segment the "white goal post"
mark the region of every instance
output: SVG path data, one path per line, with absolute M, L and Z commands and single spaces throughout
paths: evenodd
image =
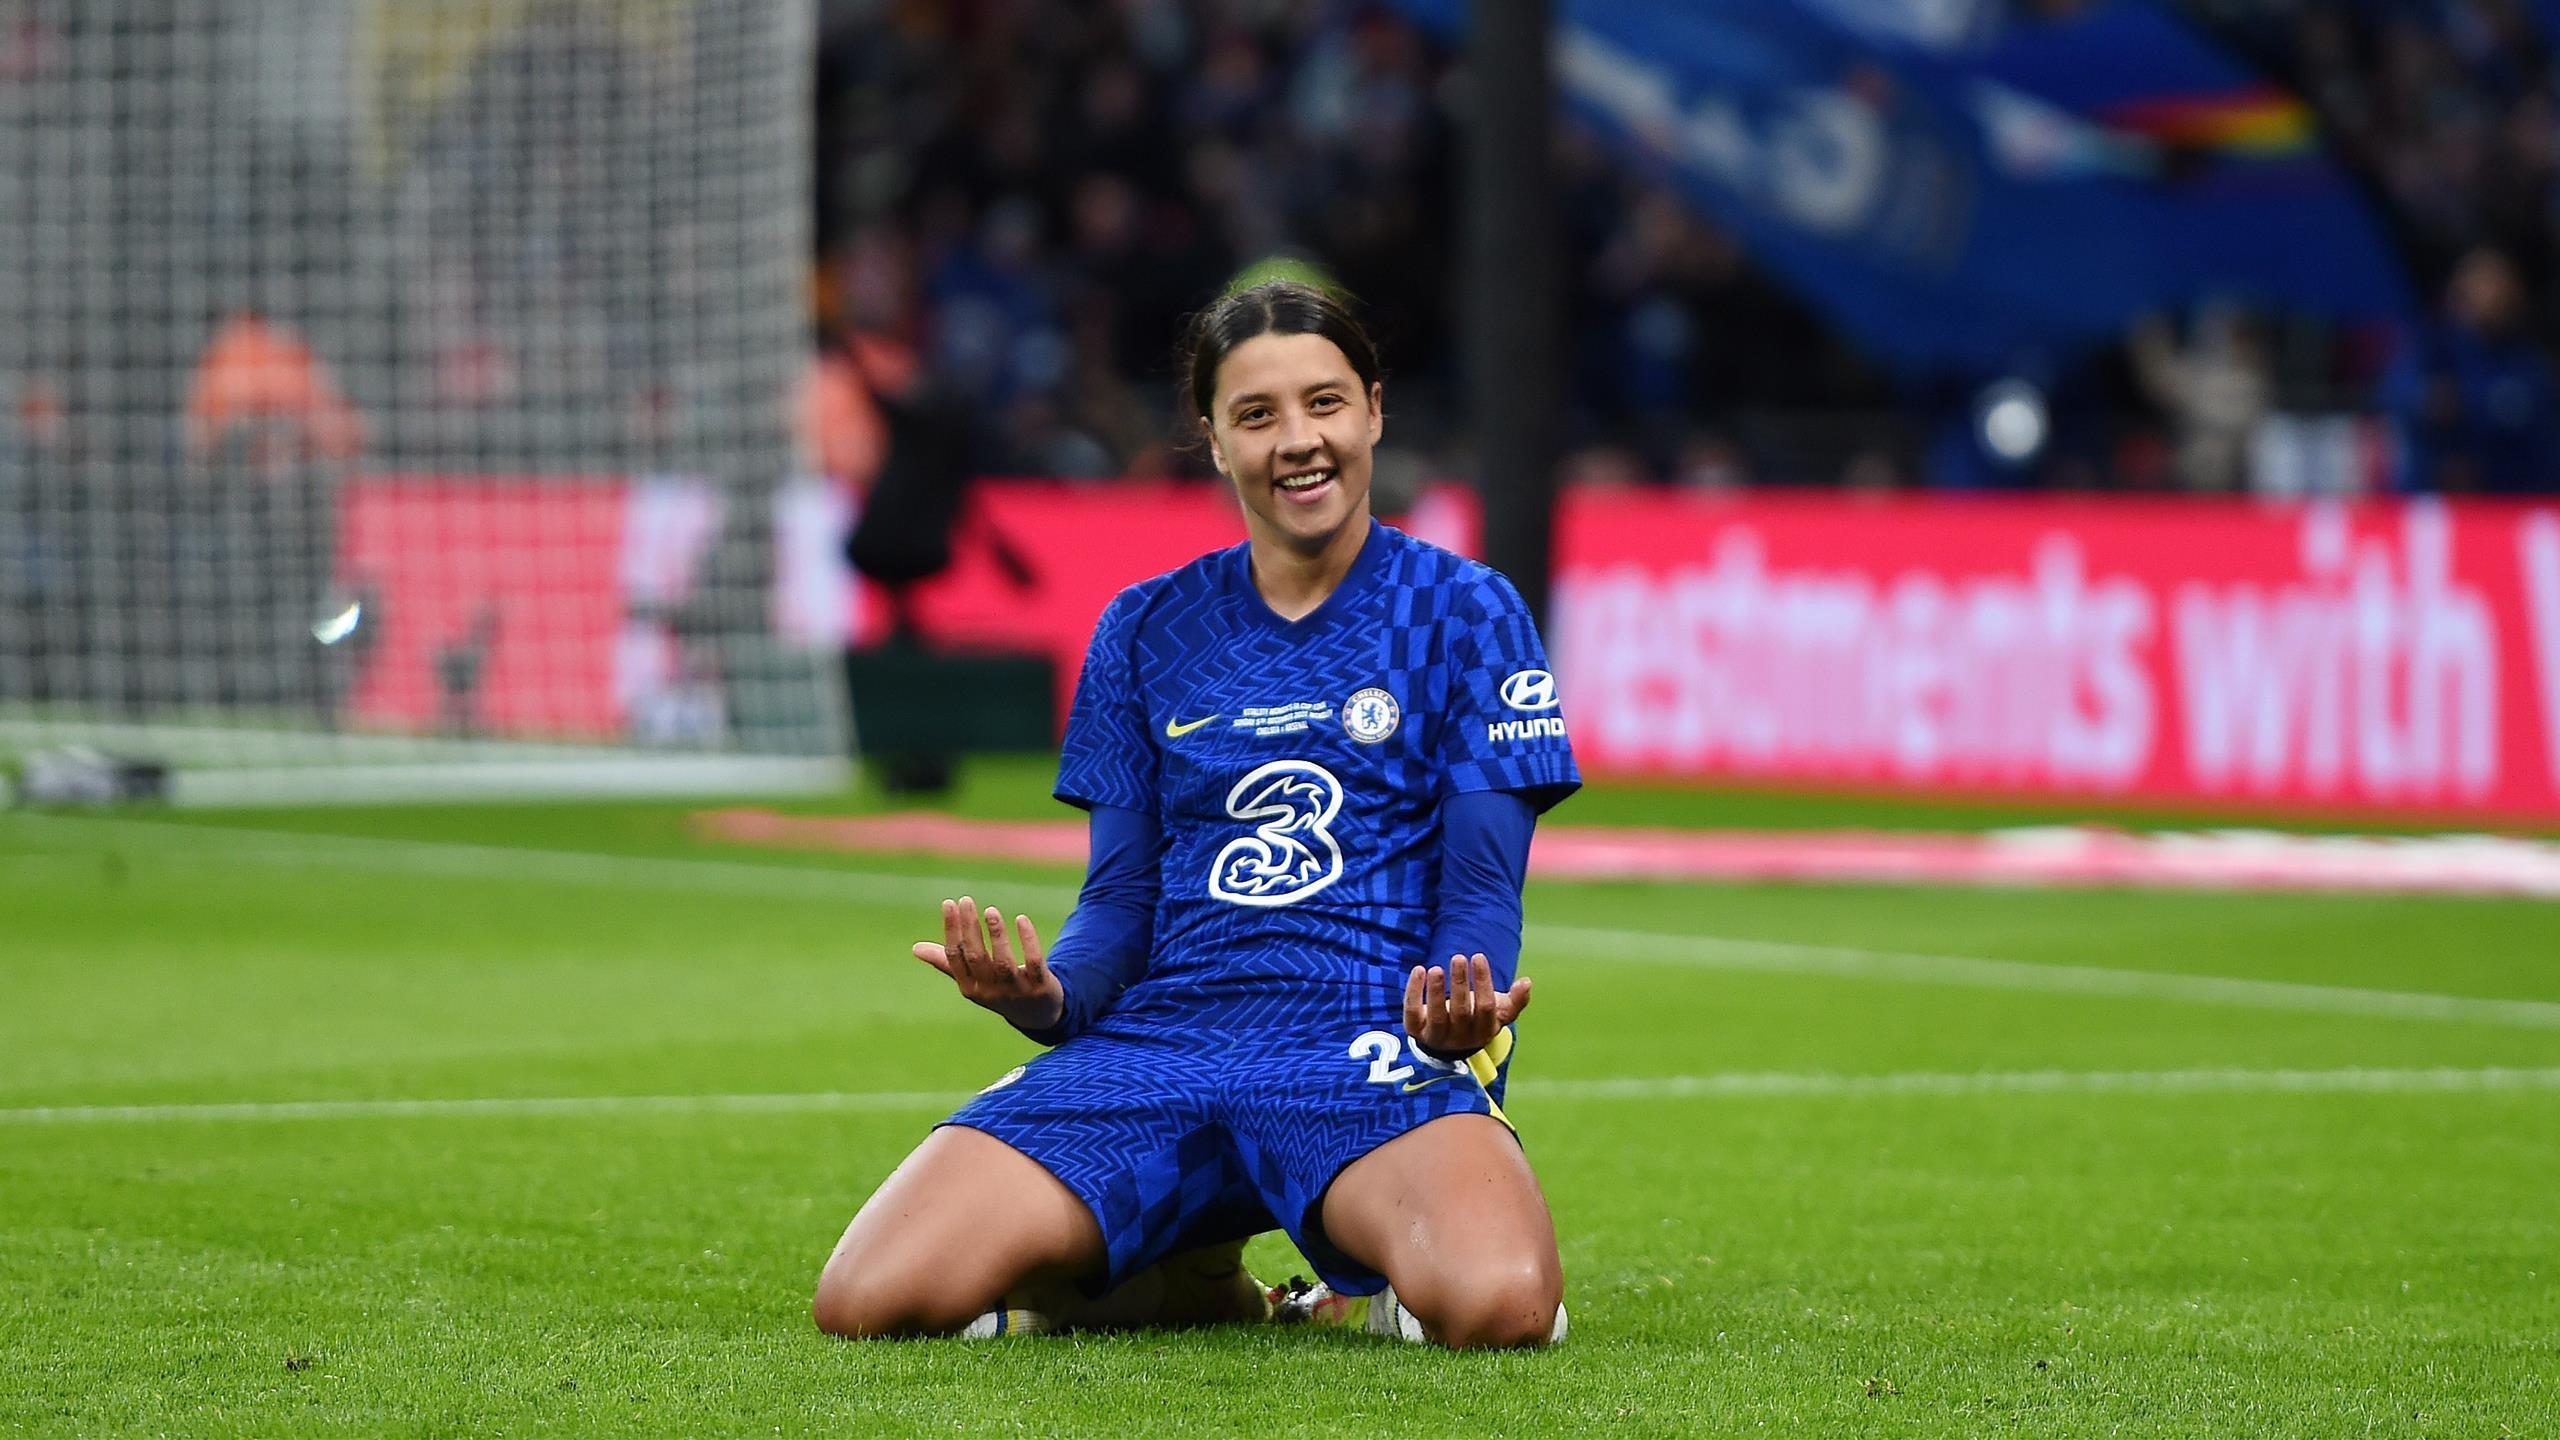
M 808 352 L 812 0 L 26 0 L 0 10 L 0 771 L 76 746 L 167 766 L 180 804 L 808 789 L 842 781 L 846 728 L 835 658 L 776 639 L 774 511 L 793 469 L 789 396 Z

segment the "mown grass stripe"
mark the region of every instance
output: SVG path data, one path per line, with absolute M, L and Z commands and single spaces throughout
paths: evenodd
M 1862 948 L 1782 940 L 1629 930 L 1533 922 L 1525 928 L 1531 954 L 1564 952 L 1638 963 L 1998 990 L 2122 998 L 2408 1021 L 2462 1023 L 2531 1030 L 2560 1030 L 2560 1002 L 2464 996 Z M 1076 899 L 1070 888 L 1012 881 L 702 859 L 665 858 L 364 837 L 312 836 L 252 829 L 106 819 L 23 816 L 6 821 L 52 837 L 118 838 L 205 859 L 526 881 L 891 903 L 923 903 L 967 893 L 1015 907 L 1066 908 Z
M 1772 1072 L 1601 1078 L 1525 1078 L 1511 1088 L 1514 1096 L 1535 1101 L 2043 1095 L 2230 1093 L 2468 1093 L 2560 1090 L 2560 1067 L 2546 1068 L 2342 1068 L 2325 1070 L 2214 1068 L 2149 1071 L 2083 1071 L 1899 1072 L 1869 1075 Z M 968 1098 L 966 1091 L 877 1091 L 744 1094 L 373 1099 L 0 1109 L 0 1124 L 21 1126 L 440 1118 L 606 1117 L 668 1115 L 732 1115 L 931 1111 L 952 1108 Z
M 2475 997 L 2053 963 L 2026 962 L 1769 940 L 1531 924 L 1530 938 L 1634 963 L 2091 996 L 2141 999 L 2402 1020 L 2468 1023 L 2521 1029 L 2560 1030 L 2560 1003 L 2509 998 Z

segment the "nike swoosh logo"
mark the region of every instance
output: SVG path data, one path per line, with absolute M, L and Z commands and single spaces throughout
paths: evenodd
M 1430 1086 L 1457 1078 L 1456 1072 L 1435 1075 L 1421 1080 L 1405 1082 L 1401 1088 L 1403 1094 L 1412 1094 Z
M 1165 733 L 1168 738 L 1179 738 L 1209 724 L 1219 718 L 1220 712 L 1204 718 L 1186 723 L 1179 723 L 1169 718 L 1165 727 Z

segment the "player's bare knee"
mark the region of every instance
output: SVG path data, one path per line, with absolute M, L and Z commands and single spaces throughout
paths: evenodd
M 1424 1329 L 1441 1343 L 1453 1349 L 1505 1349 L 1538 1347 L 1548 1344 L 1553 1335 L 1556 1305 L 1524 1297 L 1471 1297 L 1436 1323 L 1426 1321 Z
M 872 1318 L 853 1295 L 821 1286 L 812 1301 L 812 1320 L 824 1335 L 845 1339 L 868 1338 L 877 1332 L 870 1328 Z
M 812 1302 L 812 1318 L 822 1333 L 838 1338 L 859 1339 L 930 1336 L 956 1334 L 980 1313 L 980 1309 L 936 1303 L 930 1297 L 867 1293 L 855 1289 L 830 1290 L 822 1287 Z
M 812 1302 L 812 1319 L 822 1334 L 849 1339 L 946 1334 L 960 1331 L 985 1308 L 975 1297 L 939 1293 L 926 1276 L 898 1273 L 898 1266 L 852 1263 L 840 1254 L 823 1271 Z
M 883 1332 L 877 1327 L 880 1319 L 855 1287 L 848 1283 L 839 1283 L 831 1271 L 822 1277 L 813 1297 L 811 1313 L 816 1327 L 825 1335 L 848 1339 L 866 1338 Z
M 894 1318 L 878 1302 L 882 1297 L 866 1291 L 853 1267 L 832 1259 L 821 1275 L 812 1300 L 812 1319 L 821 1333 L 840 1338 L 855 1339 L 893 1333 Z
M 1518 1261 L 1479 1265 L 1434 1290 L 1427 1307 L 1406 1299 L 1430 1335 L 1453 1349 L 1540 1347 L 1550 1340 L 1561 1299 L 1561 1278 L 1554 1267 L 1531 1258 Z

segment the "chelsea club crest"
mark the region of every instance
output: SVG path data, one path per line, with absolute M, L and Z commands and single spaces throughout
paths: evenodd
M 1376 744 L 1390 737 L 1397 730 L 1401 717 L 1400 706 L 1393 696 L 1383 689 L 1372 687 L 1355 692 L 1340 708 L 1341 724 L 1351 739 L 1364 744 Z

